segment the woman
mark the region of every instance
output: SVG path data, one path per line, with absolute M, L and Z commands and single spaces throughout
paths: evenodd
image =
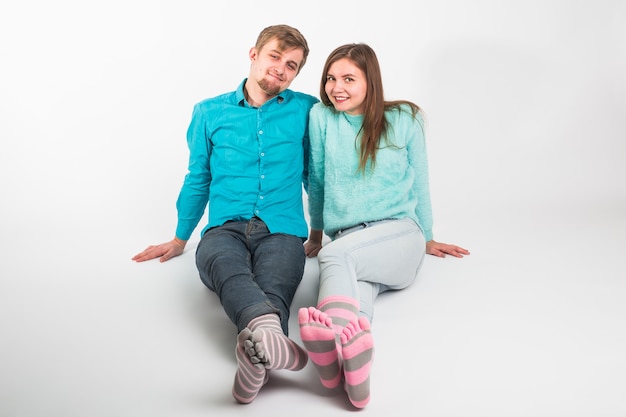
M 311 230 L 304 249 L 308 257 L 317 256 L 320 267 L 320 284 L 317 306 L 299 309 L 299 322 L 302 341 L 319 373 L 322 384 L 331 390 L 343 382 L 349 400 L 357 408 L 365 407 L 369 401 L 369 373 L 373 357 L 374 342 L 370 330 L 374 301 L 381 292 L 406 288 L 414 281 L 422 263 L 425 253 L 441 257 L 448 254 L 459 258 L 469 254 L 465 248 L 433 240 L 427 157 L 421 111 L 417 105 L 407 100 L 389 101 L 384 100 L 381 72 L 375 52 L 367 44 L 347 44 L 337 48 L 328 57 L 324 67 L 320 90 L 321 101 L 311 109 L 309 122 L 310 146 L 309 184 L 308 193 Z M 323 233 L 332 240 L 322 248 Z

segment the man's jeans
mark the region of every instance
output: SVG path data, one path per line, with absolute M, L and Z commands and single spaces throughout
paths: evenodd
M 206 231 L 199 242 L 196 252 L 196 264 L 202 281 L 208 288 L 216 293 L 228 317 L 237 327 L 238 332 L 244 329 L 253 318 L 266 314 L 275 313 L 279 315 L 283 331 L 287 336 L 290 306 L 297 288 L 302 279 L 306 259 L 303 246 L 303 239 L 292 235 L 277 233 L 270 233 L 263 221 L 255 217 L 248 221 L 233 221 Z

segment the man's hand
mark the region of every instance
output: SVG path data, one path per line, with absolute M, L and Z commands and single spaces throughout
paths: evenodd
M 182 240 L 175 237 L 175 238 L 168 242 L 156 245 L 150 245 L 143 251 L 132 258 L 133 261 L 140 262 L 158 258 L 160 262 L 164 262 L 183 253 L 187 241 Z

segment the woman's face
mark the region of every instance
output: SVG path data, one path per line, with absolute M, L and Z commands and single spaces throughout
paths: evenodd
M 358 115 L 364 113 L 364 102 L 367 91 L 367 86 L 365 74 L 350 60 L 346 58 L 342 58 L 335 62 L 330 66 L 326 75 L 325 92 L 336 110 L 345 112 L 351 115 Z

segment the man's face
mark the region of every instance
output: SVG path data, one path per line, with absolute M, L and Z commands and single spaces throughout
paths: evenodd
M 277 40 L 272 40 L 259 50 L 252 48 L 250 52 L 250 58 L 252 62 L 250 76 L 267 95 L 274 96 L 287 89 L 298 73 L 303 59 L 303 51 L 297 48 L 281 51 L 279 49 Z

